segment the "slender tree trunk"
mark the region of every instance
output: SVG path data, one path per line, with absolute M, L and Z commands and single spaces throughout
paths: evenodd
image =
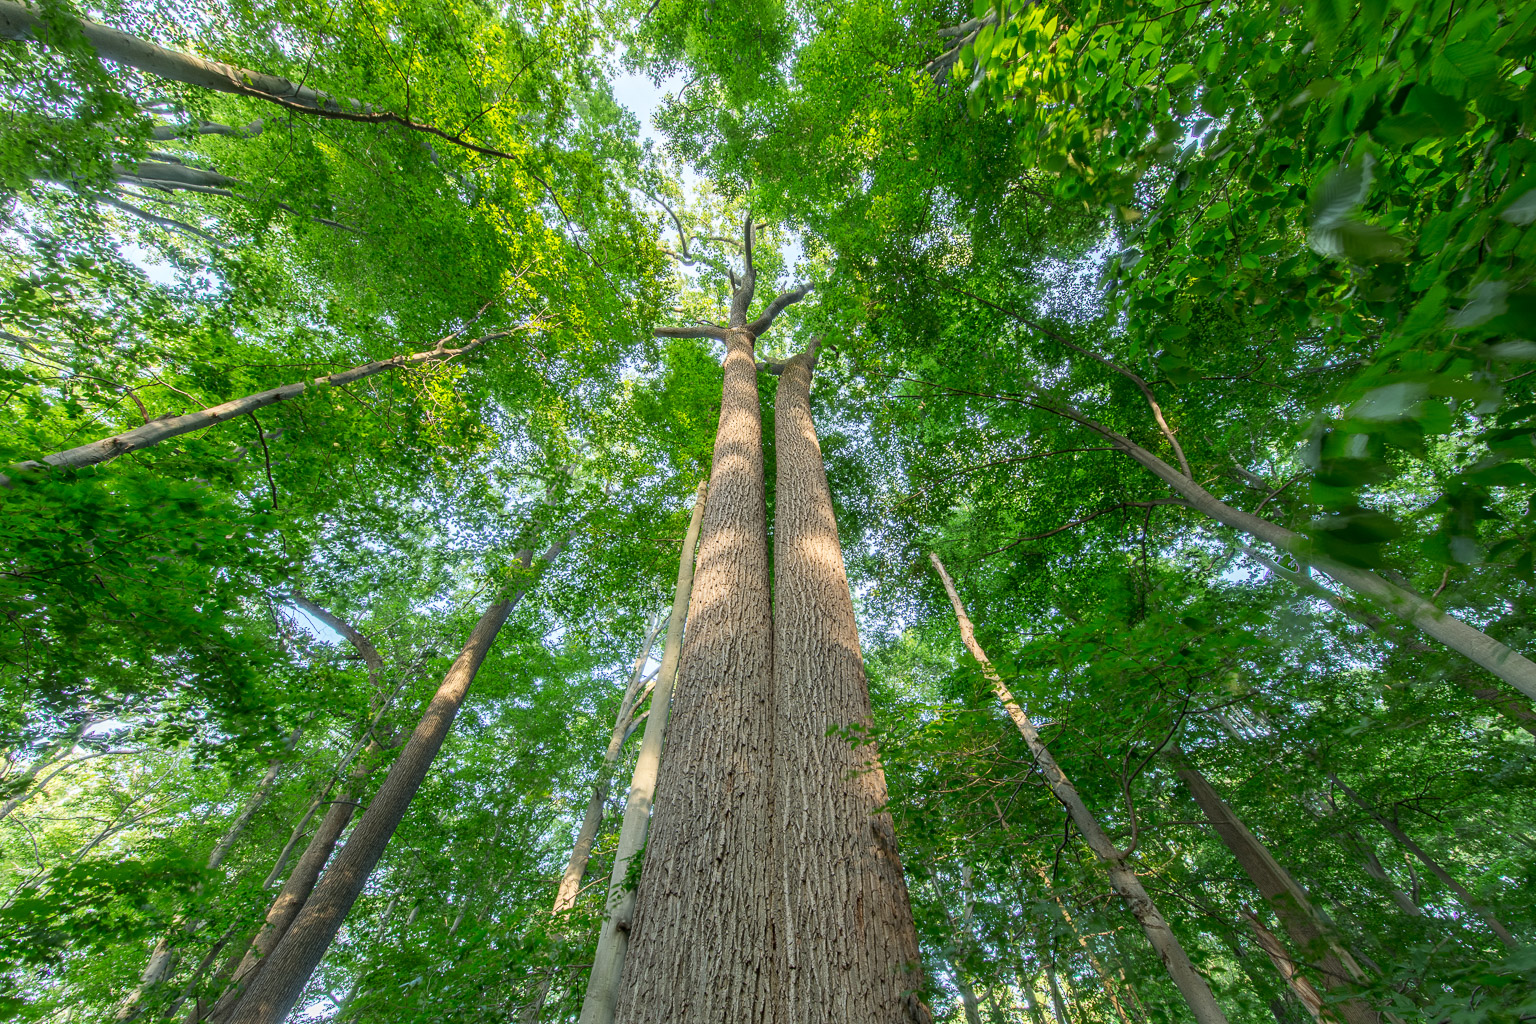
M 243 416 L 279 402 L 298 398 L 310 387 L 338 387 L 387 370 L 438 362 L 471 351 L 492 340 L 509 335 L 511 330 L 486 335 L 455 349 L 446 348 L 446 338 L 431 350 L 367 363 L 339 373 L 284 385 L 237 399 L 197 412 L 157 418 L 137 428 L 74 448 L 45 456 L 41 461 L 27 461 L 11 467 L 13 472 L 40 470 L 50 467 L 80 467 L 98 464 L 121 455 L 151 447 L 167 439 L 196 431 Z M 8 479 L 0 474 L 0 486 L 8 486 Z M 12 5 L 0 0 L 0 8 Z
M 651 700 L 650 711 L 627 798 L 606 899 L 608 913 L 602 925 L 581 1012 L 580 1024 L 612 1024 L 635 904 L 634 887 L 626 885 L 632 860 L 645 847 L 653 798 L 692 589 L 695 556 L 706 502 L 707 482 L 701 481 L 683 544 L 663 654 Z
M 1423 917 L 1423 911 L 1413 899 L 1399 888 L 1381 863 L 1371 844 L 1356 831 L 1351 830 L 1355 842 L 1361 855 L 1363 867 L 1366 874 L 1382 884 L 1399 909 L 1408 917 L 1419 918 Z
M 1305 1007 L 1315 1020 L 1323 1021 L 1323 1001 L 1308 979 L 1297 972 L 1297 965 L 1291 958 L 1280 941 L 1262 922 L 1254 913 L 1245 910 L 1243 915 L 1254 935 L 1257 943 L 1269 957 L 1279 973 L 1296 997 Z
M 611 785 L 613 768 L 633 723 L 635 712 L 643 696 L 644 669 L 662 624 L 659 616 L 646 635 L 642 650 L 635 662 L 631 677 L 616 714 L 610 737 L 576 841 L 559 885 L 553 911 L 556 915 L 566 912 L 574 906 L 602 818 Z
M 1437 879 L 1455 894 L 1464 907 L 1481 917 L 1490 929 L 1507 948 L 1515 949 L 1521 945 L 1490 909 L 1481 905 L 1469 891 L 1395 823 L 1380 813 L 1357 792 L 1330 773 L 1328 777 L 1348 798 L 1363 810 L 1396 840 L 1422 862 Z
M 1059 983 L 1054 963 L 1048 963 L 1045 969 L 1049 990 L 1051 995 L 1054 1014 L 1058 1024 L 1071 1024 L 1063 995 Z
M 1178 765 L 1177 772 L 1211 825 L 1269 905 L 1274 909 L 1305 963 L 1314 968 L 1327 990 L 1348 989 L 1352 983 L 1366 981 L 1364 973 L 1338 942 L 1311 902 L 1307 893 L 1277 861 L 1214 789 L 1206 778 L 1178 752 L 1170 757 Z M 1380 1014 L 1356 998 L 1335 1003 L 1335 1012 L 1348 1024 L 1380 1024 Z M 1274 957 L 1264 938 L 1256 931 L 1261 945 Z M 1249 926 L 1264 927 L 1255 917 Z
M 1115 1009 L 1123 1024 L 1131 1024 L 1129 1015 L 1118 998 L 1109 972 L 1081 931 L 1066 906 L 1065 902 L 1055 891 L 1045 866 L 1037 861 L 1032 861 L 1031 866 L 1051 896 L 1062 922 L 1067 925 L 1079 947 L 1084 953 L 1096 975 L 1100 980 L 1105 993 Z M 1021 886 L 1017 891 L 1020 908 L 1026 906 L 1023 891 Z M 1121 981 L 1129 986 L 1122 970 L 1120 974 Z
M 1336 609 L 1366 626 L 1390 642 L 1412 651 L 1430 653 L 1434 648 L 1415 638 L 1405 636 L 1382 617 L 1352 605 L 1303 573 L 1291 572 L 1263 554 L 1243 545 L 1243 551 L 1277 577 L 1293 583 L 1305 592 L 1317 596 Z M 1447 674 L 1448 681 L 1479 701 L 1486 703 L 1511 723 L 1536 737 L 1536 708 L 1519 696 L 1491 685 L 1483 678 L 1476 677 L 1474 671 L 1467 671 L 1464 663 L 1459 669 L 1454 667 Z
M 189 937 L 198 929 L 200 922 L 178 914 L 172 923 L 171 932 L 160 937 L 136 986 L 120 1006 L 115 1016 L 116 1021 L 123 1022 L 134 1020 L 143 1010 L 142 1003 L 153 990 L 170 979 L 181 956 L 176 933 Z M 266 802 L 284 759 L 280 756 L 271 759 L 265 774 L 234 820 L 215 845 L 206 862 L 206 869 L 211 872 L 220 868 L 234 844 L 243 833 L 256 813 Z M 303 734 L 303 726 L 294 729 L 283 749 L 290 753 L 297 745 Z
M 949 964 L 951 975 L 960 994 L 962 1002 L 962 1006 L 967 1024 L 982 1024 L 978 1000 L 973 988 L 962 972 L 958 964 L 950 959 Z
M 1148 449 L 1094 420 L 1039 386 L 1029 388 L 1042 407 L 1101 435 L 1184 498 L 1191 508 L 1230 528 L 1246 533 L 1320 570 L 1353 592 L 1382 604 L 1395 615 L 1414 625 L 1424 634 L 1459 653 L 1536 701 L 1536 663 L 1436 606 L 1414 591 L 1397 585 L 1368 570 L 1340 563 L 1311 551 L 1302 535 L 1220 501 L 1190 476 L 1175 469 Z
M 236 1024 L 277 1024 L 286 1018 L 367 881 L 441 747 L 476 674 L 522 591 L 487 608 L 428 706 L 416 728 L 348 840 L 229 1017 Z M 557 554 L 564 542 L 557 542 L 540 558 L 545 564 Z M 521 554 L 525 568 L 532 562 L 529 551 Z
M 1203 976 L 1197 972 L 1180 942 L 1117 847 L 1112 843 L 1042 741 L 1031 721 L 1013 698 L 981 648 L 953 582 L 936 553 L 929 556 L 940 577 L 953 606 L 965 646 L 971 651 L 1036 760 L 1036 764 L 1058 800 L 1064 805 L 1094 854 L 1105 864 L 1113 888 L 1134 915 L 1189 1006 L 1198 1024 L 1225 1024 L 1226 1019 Z
M 752 333 L 745 328 L 745 301 L 734 301 L 724 366 L 720 420 L 703 520 L 697 568 L 654 815 L 645 854 L 615 1019 L 623 1024 L 778 1024 L 773 985 L 777 954 L 771 921 L 772 908 L 783 899 L 772 864 L 773 621 L 769 585 L 761 423 Z
M 865 727 L 873 721 L 854 612 L 821 451 L 810 413 L 809 394 L 817 343 L 785 364 L 777 391 L 775 422 L 776 464 L 773 742 L 775 838 L 780 843 L 778 897 L 782 904 L 777 932 L 785 969 L 781 999 L 782 1021 L 799 1023 L 882 1024 L 903 1020 L 928 1021 L 929 1014 L 915 996 L 919 950 L 892 818 L 885 809 L 888 788 L 873 744 L 855 744 L 834 730 Z

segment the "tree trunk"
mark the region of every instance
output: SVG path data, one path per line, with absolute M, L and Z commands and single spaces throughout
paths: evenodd
M 1273 908 L 1305 963 L 1314 968 L 1327 990 L 1345 989 L 1366 979 L 1364 974 L 1333 936 L 1306 893 L 1212 787 L 1207 778 L 1176 752 L 1172 758 L 1178 766 L 1177 772 L 1213 828 L 1268 904 Z M 1348 1024 L 1380 1024 L 1380 1014 L 1356 998 L 1335 1003 L 1335 1012 Z M 1262 934 L 1258 937 L 1266 952 L 1274 956 Z M 1255 917 L 1249 926 L 1264 927 Z
M 1048 963 L 1045 969 L 1049 990 L 1052 998 L 1053 1012 L 1058 1024 L 1070 1024 L 1070 1020 L 1055 969 L 1054 963 Z
M 231 1014 L 233 1024 L 279 1024 L 291 1010 L 371 874 L 442 745 L 475 676 L 512 608 L 524 594 L 522 590 L 488 608 L 475 626 L 463 650 L 449 670 L 414 731 L 346 843 Z M 545 564 L 557 554 L 564 542 L 557 542 L 540 558 Z M 531 552 L 521 553 L 524 567 L 531 564 Z
M 1490 909 L 1481 905 L 1470 892 L 1395 823 L 1381 814 L 1359 794 L 1331 773 L 1327 776 L 1348 798 L 1363 810 L 1396 840 L 1418 858 L 1446 887 L 1452 891 L 1465 908 L 1480 916 L 1491 930 L 1506 947 L 1516 950 L 1520 944 Z
M 612 1024 L 635 904 L 634 888 L 626 885 L 632 859 L 645 847 L 653 798 L 692 589 L 695 555 L 706 501 L 707 483 L 701 480 L 682 549 L 662 660 L 651 699 L 651 707 L 626 802 L 606 900 L 608 912 L 602 925 L 580 1017 L 581 1024 Z
M 1189 1006 L 1198 1024 L 1226 1024 L 1226 1017 L 1215 1000 L 1204 977 L 1198 973 L 1176 937 L 1118 848 L 1113 845 L 1038 735 L 1034 725 L 1013 698 L 981 648 L 953 582 L 936 553 L 929 556 L 940 577 L 953 606 L 964 644 L 976 659 L 1028 747 L 1054 795 L 1063 804 L 1094 854 L 1105 864 L 1113 888 L 1140 923 L 1148 939 Z
M 1367 875 L 1384 885 L 1396 905 L 1406 916 L 1418 918 L 1423 916 L 1423 911 L 1411 897 L 1399 889 L 1380 861 L 1375 851 L 1367 840 L 1357 832 L 1351 831 L 1362 858 L 1363 867 Z
M 1318 569 L 1357 594 L 1375 600 L 1431 638 L 1456 651 L 1536 701 L 1536 663 L 1438 607 L 1415 592 L 1395 584 L 1366 569 L 1349 566 L 1309 551 L 1303 536 L 1263 518 L 1235 508 L 1217 499 L 1197 482 L 1132 440 L 1097 422 L 1037 385 L 1030 388 L 1043 407 L 1103 436 L 1117 448 L 1151 472 L 1186 500 L 1191 508 L 1228 527 L 1249 534 Z
M 1385 619 L 1361 608 L 1357 608 L 1304 574 L 1291 572 L 1263 554 L 1244 545 L 1243 550 L 1248 556 L 1267 568 L 1277 577 L 1288 580 L 1304 591 L 1320 598 L 1336 609 L 1366 626 L 1390 642 L 1413 651 L 1429 653 L 1433 650 L 1428 644 L 1413 638 L 1406 638 Z M 1486 703 L 1511 723 L 1536 737 L 1536 709 L 1518 696 L 1488 684 L 1485 679 L 1477 678 L 1462 665 L 1461 670 L 1453 669 L 1446 675 L 1449 681 L 1477 700 Z
M 234 419 L 281 402 L 298 398 L 309 387 L 338 387 L 387 370 L 433 363 L 474 350 L 489 341 L 508 335 L 512 331 L 501 331 L 486 335 L 456 349 L 445 348 L 447 338 L 431 350 L 367 363 L 336 374 L 315 378 L 312 382 L 300 381 L 239 398 L 198 412 L 157 418 L 137 428 L 74 448 L 45 456 L 41 461 L 27 461 L 11 467 L 12 471 L 33 471 L 53 467 L 80 467 L 98 464 L 121 455 L 151 447 L 165 440 Z M 8 478 L 0 473 L 0 486 L 9 486 Z M 0 8 L 14 6 L 0 0 Z
M 856 1024 L 930 1019 L 912 993 L 921 986 L 915 971 L 920 955 L 892 818 L 885 809 L 888 788 L 873 744 L 857 744 L 833 730 L 866 727 L 873 721 L 854 612 L 821 452 L 810 413 L 809 392 L 817 345 L 785 363 L 777 390 L 775 424 L 776 464 L 773 742 L 775 838 L 780 844 L 778 893 L 783 905 L 776 929 L 785 968 L 780 1003 L 784 1021 L 805 1024 L 823 1021 Z
M 1250 911 L 1245 910 L 1243 915 L 1254 935 L 1257 943 L 1269 957 L 1279 973 L 1294 994 L 1316 1021 L 1323 1021 L 1323 1001 L 1309 981 L 1297 971 L 1297 965 L 1287 952 L 1278 938 Z
M 616 1017 L 621 1024 L 777 1024 L 773 984 L 777 952 L 770 917 L 779 894 L 772 858 L 773 623 L 769 585 L 761 423 L 752 333 L 745 329 L 745 304 L 734 301 L 724 366 L 720 420 L 702 526 L 697 570 L 674 698 L 675 705 L 637 897 Z
M 634 713 L 644 695 L 641 686 L 644 680 L 644 669 L 661 626 L 659 617 L 646 635 L 642 650 L 635 662 L 630 680 L 615 716 L 615 721 L 582 823 L 558 889 L 553 911 L 556 915 L 569 911 L 574 905 L 590 856 L 591 849 L 600 826 L 611 783 L 613 767 L 633 724 Z

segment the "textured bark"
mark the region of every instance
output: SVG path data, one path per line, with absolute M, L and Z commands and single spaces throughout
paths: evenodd
M 1270 958 L 1277 970 L 1300 1002 L 1304 1005 L 1314 1019 L 1320 1021 L 1324 1019 L 1322 999 L 1307 978 L 1298 973 L 1296 964 L 1291 958 L 1278 938 L 1251 912 L 1244 911 L 1244 917 L 1253 933 L 1257 943 Z
M 1329 991 L 1349 988 L 1353 982 L 1365 981 L 1364 974 L 1335 938 L 1311 902 L 1304 888 L 1277 862 L 1261 841 L 1252 833 L 1198 770 L 1175 754 L 1178 773 L 1213 828 L 1278 917 L 1301 956 L 1303 965 L 1311 968 Z M 1348 1024 L 1380 1024 L 1380 1014 L 1358 999 L 1346 999 L 1334 1005 L 1334 1012 Z M 1261 944 L 1273 959 L 1274 955 L 1263 936 L 1256 933 Z M 1263 924 L 1253 917 L 1249 925 L 1263 929 Z
M 1289 571 L 1261 553 L 1243 545 L 1244 552 L 1276 576 L 1293 583 L 1304 591 L 1320 598 L 1336 609 L 1366 626 L 1391 642 L 1414 652 L 1429 653 L 1433 650 L 1428 644 L 1411 637 L 1405 637 L 1384 618 L 1350 604 L 1303 573 Z M 1452 669 L 1446 676 L 1450 682 L 1474 698 L 1489 705 L 1511 723 L 1536 737 L 1536 708 L 1519 696 L 1491 685 L 1483 678 L 1475 677 L 1472 671 Z
M 1166 921 L 1117 847 L 1112 843 L 1040 738 L 1036 729 L 997 674 L 980 645 L 953 582 L 936 553 L 929 556 L 944 585 L 955 612 L 963 642 L 978 663 L 1034 757 L 1038 767 L 1052 791 L 1065 808 L 1092 851 L 1105 866 L 1113 888 L 1139 922 L 1148 939 L 1189 1006 L 1197 1024 L 1226 1024 L 1225 1015 L 1217 1004 L 1204 977 L 1198 973 Z
M 658 670 L 650 710 L 626 802 L 607 894 L 608 914 L 601 928 L 581 1012 L 580 1024 L 612 1024 L 635 906 L 635 891 L 625 885 L 632 859 L 645 847 L 657 777 L 692 590 L 695 556 L 706 501 L 707 483 L 701 481 L 683 544 L 661 666 Z
M 920 986 L 918 945 L 892 819 L 884 809 L 888 791 L 875 749 L 828 730 L 869 725 L 871 711 L 856 622 L 820 447 L 810 414 L 809 392 L 816 345 L 787 362 L 777 390 L 775 421 L 776 466 L 773 742 L 775 838 L 780 844 L 777 931 L 784 968 L 780 1004 L 784 1022 L 870 1024 L 931 1019 L 914 993 Z
M 431 701 L 413 733 L 348 840 L 229 1017 L 236 1024 L 277 1024 L 286 1018 L 367 881 L 441 747 L 476 674 L 513 606 L 522 598 L 522 590 L 486 609 Z M 563 545 L 557 542 L 540 560 L 548 563 Z M 530 553 L 523 552 L 523 565 L 530 565 Z
M 694 584 L 655 809 L 641 875 L 616 1019 L 623 1024 L 775 1024 L 773 980 L 776 951 L 770 916 L 776 893 L 771 850 L 773 635 L 769 588 L 761 420 L 751 333 L 735 325 L 727 336 L 720 417 Z
M 1482 906 L 1469 891 L 1394 822 L 1380 813 L 1358 793 L 1331 773 L 1328 778 L 1349 798 L 1418 859 L 1454 894 L 1464 907 L 1481 917 L 1489 928 L 1507 948 L 1516 949 L 1520 944 L 1489 907 Z
M 1228 527 L 1248 534 L 1318 569 L 1352 591 L 1377 602 L 1431 638 L 1456 651 L 1536 701 L 1536 663 L 1410 590 L 1399 586 L 1366 569 L 1346 565 L 1311 552 L 1303 536 L 1270 521 L 1223 503 L 1186 473 L 1181 473 L 1155 454 L 1121 434 L 1097 422 L 1038 386 L 1030 387 L 1042 407 L 1099 434 L 1182 496 L 1191 508 Z

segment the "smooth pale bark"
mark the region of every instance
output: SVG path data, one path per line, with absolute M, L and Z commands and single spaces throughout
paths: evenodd
M 1349 798 L 1418 859 L 1455 895 L 1465 908 L 1478 915 L 1505 946 L 1512 949 L 1518 948 L 1520 944 L 1490 909 L 1481 905 L 1469 891 L 1394 822 L 1380 813 L 1358 793 L 1330 773 L 1328 778 Z
M 558 887 L 552 913 L 559 915 L 569 910 L 574 906 L 603 814 L 611 784 L 613 767 L 634 723 L 635 712 L 644 696 L 642 685 L 645 679 L 644 670 L 662 623 L 659 618 L 647 632 L 641 652 L 635 662 L 631 677 L 620 703 L 588 805 L 572 851 Z
M 512 609 L 525 593 L 521 590 L 487 608 L 426 709 L 414 731 L 345 844 L 230 1015 L 233 1024 L 277 1024 L 286 1018 L 338 931 L 407 810 L 442 745 L 475 676 Z M 558 541 L 540 559 L 547 564 L 564 545 Z M 532 563 L 529 551 L 521 556 L 525 568 Z
M 1296 997 L 1306 1008 L 1315 1020 L 1323 1021 L 1323 1000 L 1309 981 L 1297 971 L 1297 966 L 1278 938 L 1250 911 L 1244 911 L 1243 915 L 1259 946 L 1267 954 L 1279 973 Z
M 974 636 L 974 630 L 952 580 L 935 552 L 930 557 L 954 608 L 962 640 L 979 665 L 1035 759 L 1036 764 L 1056 798 L 1062 803 L 1093 852 L 1105 866 L 1112 886 L 1141 925 L 1146 936 L 1184 998 L 1198 1024 L 1225 1024 L 1226 1017 L 1216 1002 L 1204 977 L 1196 970 L 1175 935 L 1119 849 L 1111 841 L 1041 740 L 1035 727 L 1004 684 Z
M 1154 474 L 1188 502 L 1189 506 L 1223 525 L 1248 534 L 1294 556 L 1298 561 L 1315 567 L 1354 592 L 1382 604 L 1394 614 L 1417 627 L 1421 632 L 1462 655 L 1536 701 L 1536 663 L 1436 606 L 1417 593 L 1397 585 L 1368 570 L 1346 565 L 1309 550 L 1307 538 L 1268 520 L 1233 507 L 1217 499 L 1191 477 L 1178 471 L 1152 452 L 1099 423 L 1040 388 L 1033 392 L 1048 404 L 1047 408 L 1107 438 L 1114 446 Z
M 775 1024 L 773 981 L 776 953 L 770 917 L 777 897 L 771 854 L 773 635 L 769 583 L 761 423 L 752 333 L 738 326 L 727 335 L 720 420 L 671 719 L 615 1016 L 623 1024 Z
M 809 398 L 816 342 L 785 364 L 777 390 L 775 420 L 776 478 L 774 545 L 773 766 L 779 914 L 776 926 L 783 966 L 780 999 L 782 1020 L 799 1024 L 881 1024 L 932 1019 L 914 993 L 921 987 L 918 944 L 881 767 L 873 744 L 856 744 L 834 730 L 869 726 L 872 715 L 854 612 L 820 446 L 810 413 Z
M 1301 955 L 1301 964 L 1313 968 L 1329 991 L 1349 988 L 1352 983 L 1366 980 L 1363 972 L 1338 942 L 1301 885 L 1277 861 L 1198 770 L 1176 752 L 1170 758 L 1177 766 L 1177 772 L 1210 824 L 1275 913 Z M 1348 999 L 1335 1003 L 1332 1009 L 1348 1024 L 1380 1024 L 1380 1014 L 1358 999 Z M 1263 936 L 1259 936 L 1260 943 L 1273 959 L 1274 955 Z M 1264 928 L 1255 917 L 1249 925 Z M 1307 979 L 1297 976 L 1309 989 Z M 1293 965 L 1287 979 L 1296 972 Z
M 1432 649 L 1429 645 L 1412 638 L 1405 638 L 1383 618 L 1363 609 L 1355 607 L 1304 574 L 1288 570 L 1264 555 L 1244 545 L 1243 552 L 1267 569 L 1278 578 L 1282 578 L 1294 584 L 1305 592 L 1320 598 L 1336 609 L 1366 626 L 1389 641 L 1412 651 L 1429 653 Z M 1485 679 L 1473 677 L 1472 672 L 1451 670 L 1447 675 L 1448 680 L 1474 698 L 1488 704 L 1508 721 L 1536 737 L 1536 708 L 1519 696 L 1489 685 Z
M 1064 998 L 1058 979 L 1054 964 L 1047 964 L 1045 971 L 1052 1000 L 1053 1010 L 1054 1015 L 1059 1024 L 1071 1024 Z
M 650 710 L 627 797 L 607 893 L 608 913 L 601 928 L 581 1012 L 580 1024 L 612 1024 L 635 906 L 635 889 L 626 885 L 632 859 L 645 847 L 651 810 L 691 596 L 697 547 L 706 502 L 707 481 L 701 481 L 683 544 L 662 659 L 651 698 Z
M 81 20 L 78 25 L 85 38 L 101 59 L 133 68 L 161 78 L 221 92 L 281 102 L 291 108 L 312 110 L 317 113 L 349 111 L 364 114 L 374 111 L 372 106 L 350 99 L 340 99 L 324 92 L 278 77 L 168 49 L 104 25 Z M 9 0 L 0 0 L 0 38 L 19 41 L 46 38 L 46 27 L 41 24 L 40 10 Z
M 339 387 L 387 370 L 434 363 L 472 351 L 488 342 L 509 335 L 512 331 L 499 331 L 482 337 L 456 349 L 446 348 L 447 338 L 430 350 L 367 363 L 339 373 L 284 385 L 227 402 L 202 411 L 175 416 L 160 417 L 132 430 L 47 456 L 40 461 L 28 461 L 11 466 L 12 472 L 38 470 L 50 467 L 80 467 L 98 464 L 121 455 L 151 447 L 165 440 L 237 418 L 281 402 L 296 399 L 310 387 Z M 8 484 L 7 478 L 0 474 L 0 487 Z

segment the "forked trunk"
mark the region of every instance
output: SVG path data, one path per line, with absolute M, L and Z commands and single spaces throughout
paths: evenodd
M 701 481 L 683 545 L 662 660 L 657 673 L 650 710 L 626 802 L 607 894 L 607 913 L 601 929 L 581 1013 L 580 1024 L 612 1024 L 634 911 L 635 889 L 626 885 L 632 860 L 644 848 L 664 739 L 668 724 L 671 699 L 680 656 L 695 569 L 694 561 L 706 499 L 707 483 Z
M 978 663 L 1034 757 L 1038 767 L 1057 799 L 1062 803 L 1093 852 L 1106 867 L 1112 887 L 1140 923 L 1145 934 L 1189 1006 L 1197 1024 L 1226 1024 L 1226 1017 L 1215 1000 L 1205 979 L 1194 967 L 1178 939 L 1117 847 L 1113 844 L 1041 740 L 1032 722 L 1013 698 L 981 648 L 953 582 L 936 553 L 929 556 L 944 585 L 955 612 L 963 642 Z
M 720 417 L 693 590 L 653 819 L 643 865 L 615 1019 L 626 1024 L 776 1024 L 772 979 L 776 953 L 770 914 L 780 894 L 772 859 L 773 624 L 769 589 L 761 421 L 752 333 L 744 327 L 744 304 L 727 336 Z

